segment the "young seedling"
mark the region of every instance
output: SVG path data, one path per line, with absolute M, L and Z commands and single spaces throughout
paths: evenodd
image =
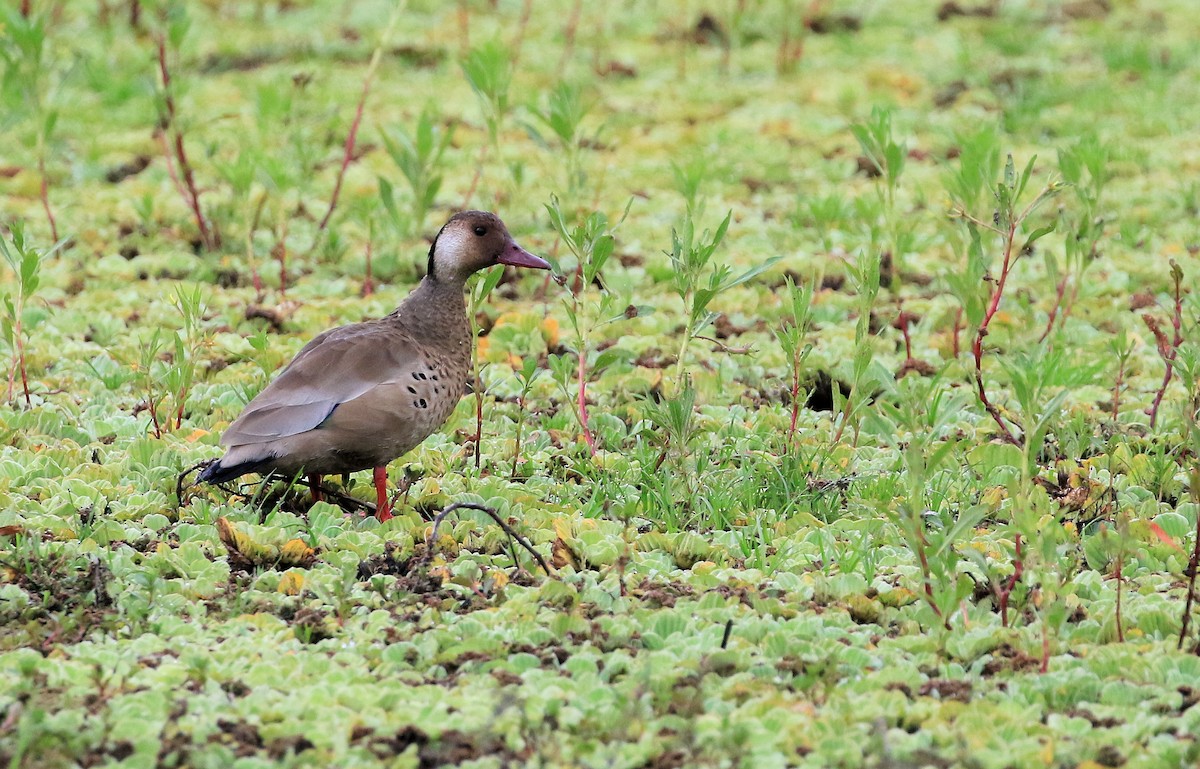
M 40 270 L 43 261 L 62 247 L 61 241 L 45 252 L 36 249 L 26 239 L 24 223 L 14 222 L 11 226 L 8 243 L 0 236 L 0 251 L 15 277 L 15 284 L 10 284 L 0 296 L 4 313 L 0 325 L 5 341 L 11 352 L 7 388 L 7 401 L 12 402 L 16 379 L 19 375 L 26 407 L 31 406 L 31 401 L 25 347 L 29 331 L 25 321 L 26 307 L 40 285 Z
M 461 64 L 465 77 L 479 101 L 488 136 L 488 142 L 481 147 L 481 152 L 471 184 L 464 199 L 463 207 L 467 208 L 477 188 L 489 152 L 499 156 L 499 132 L 503 121 L 509 110 L 509 89 L 513 73 L 511 56 L 507 48 L 498 41 L 492 41 L 470 51 Z
M 733 213 L 728 212 L 715 232 L 705 231 L 697 237 L 693 215 L 694 202 L 689 202 L 688 209 L 680 226 L 672 229 L 672 249 L 669 255 L 673 269 L 671 288 L 681 301 L 685 317 L 685 324 L 679 349 L 674 380 L 677 388 L 681 388 L 690 346 L 720 314 L 710 309 L 713 300 L 727 291 L 750 281 L 762 274 L 782 258 L 778 256 L 769 258 L 736 276 L 728 265 L 713 263 L 712 258 L 727 233 Z
M 393 131 L 384 130 L 380 132 L 386 150 L 409 184 L 412 194 L 412 202 L 408 226 L 404 231 L 408 234 L 421 233 L 427 213 L 433 206 L 443 180 L 440 170 L 445 152 L 449 146 L 452 135 L 452 129 L 440 127 L 436 111 L 431 104 L 423 109 L 412 134 L 402 129 Z M 398 226 L 401 220 L 395 203 L 392 185 L 381 176 L 379 182 L 381 199 Z
M 478 318 L 483 306 L 503 276 L 503 267 L 497 267 L 471 276 L 469 283 L 469 292 L 471 301 L 469 315 L 472 331 L 472 338 L 478 340 L 480 333 Z M 477 471 L 481 468 L 481 454 L 484 396 L 485 390 L 482 378 L 482 370 L 478 355 L 472 355 L 472 389 L 475 401 L 476 427 L 474 446 L 474 464 Z
M 532 355 L 528 355 L 523 359 L 521 369 L 514 373 L 520 385 L 517 406 L 517 421 L 514 454 L 510 479 L 516 479 L 521 458 L 523 431 L 526 415 L 526 399 L 534 383 L 544 370 L 538 367 L 538 359 Z
M 896 198 L 899 180 L 904 168 L 907 155 L 906 147 L 893 138 L 891 109 L 874 107 L 867 122 L 852 125 L 851 130 L 873 171 L 873 176 L 878 180 L 877 191 L 883 228 L 891 257 L 890 288 L 894 291 L 899 288 L 904 252 L 911 243 L 911 231 L 904 228 L 896 210 Z
M 159 122 L 155 132 L 161 146 L 169 173 L 195 220 L 202 247 L 213 251 L 221 245 L 219 233 L 204 215 L 194 170 L 187 153 L 183 127 L 177 110 L 176 93 L 180 87 L 171 74 L 172 63 L 186 39 L 190 26 L 185 4 L 178 2 L 164 3 L 160 11 L 160 24 L 152 36 L 155 47 L 159 78 L 156 105 L 159 111 Z
M 864 396 L 887 384 L 891 376 L 875 361 L 871 320 L 880 288 L 880 274 L 881 260 L 871 245 L 859 250 L 855 264 L 847 264 L 847 273 L 853 289 L 858 299 L 854 349 L 851 371 L 850 391 L 843 399 L 838 388 L 834 387 L 835 409 L 840 407 L 841 415 L 833 441 L 840 442 L 847 426 L 853 424 L 855 433 L 854 442 L 857 443 L 861 416 L 868 401 Z
M 1064 264 L 1060 270 L 1055 250 L 1049 249 L 1044 250 L 1048 273 L 1057 277 L 1055 301 L 1048 318 L 1046 327 L 1039 341 L 1044 341 L 1050 334 L 1058 320 L 1065 322 L 1076 300 L 1086 270 L 1096 260 L 1098 243 L 1104 232 L 1105 219 L 1100 209 L 1101 195 L 1112 174 L 1107 167 L 1111 152 L 1110 146 L 1091 135 L 1077 142 L 1074 146 L 1059 151 L 1059 168 L 1065 183 L 1072 186 L 1079 208 L 1078 224 L 1064 228 L 1067 232 Z
M 5 4 L 0 10 L 0 62 L 3 66 L 3 79 L 0 83 L 0 97 L 6 111 L 13 115 L 26 114 L 34 127 L 34 148 L 39 178 L 39 195 L 49 226 L 52 240 L 56 243 L 59 239 L 56 218 L 49 199 L 49 180 L 46 167 L 47 149 L 58 119 L 58 111 L 50 107 L 46 79 L 47 34 L 45 13 L 34 15 L 26 4 L 20 12 L 10 4 Z
M 610 226 L 607 215 L 594 211 L 582 223 L 569 225 L 556 195 L 546 207 L 553 227 L 576 261 L 573 278 L 568 281 L 569 297 L 563 299 L 576 350 L 576 413 L 588 451 L 595 454 L 595 440 L 589 425 L 587 393 L 587 381 L 601 368 L 615 362 L 618 353 L 613 348 L 599 353 L 592 362 L 590 370 L 588 365 L 592 334 L 602 326 L 626 318 L 627 303 L 611 291 L 602 290 L 598 304 L 589 307 L 584 296 L 597 281 L 615 246 L 614 232 L 628 214 L 629 206 L 615 225 Z M 563 356 L 555 356 L 550 363 L 556 374 L 566 373 Z M 563 274 L 556 263 L 555 273 Z M 566 380 L 560 377 L 560 383 L 565 386 Z
M 992 190 L 997 204 L 994 214 L 987 221 L 972 214 L 964 206 L 965 200 L 958 200 L 950 215 L 965 221 L 970 239 L 967 268 L 963 274 L 950 278 L 952 289 L 960 297 L 968 323 L 976 328 L 972 347 L 977 398 L 997 425 L 1003 438 L 1014 445 L 1021 445 L 999 410 L 988 397 L 983 371 L 984 339 L 989 333 L 991 323 L 999 309 L 1012 268 L 1021 257 L 1030 253 L 1035 243 L 1054 229 L 1053 223 L 1032 229 L 1020 243 L 1018 237 L 1026 232 L 1030 218 L 1042 204 L 1062 190 L 1062 183 L 1053 179 L 1022 209 L 1019 204 L 1033 171 L 1036 156 L 1030 159 L 1020 174 L 1016 172 L 1013 157 L 1008 155 L 1003 178 Z M 989 260 L 985 255 L 982 232 L 988 232 L 999 238 L 1002 256 L 999 277 L 987 280 L 986 296 L 981 297 L 973 281 L 984 281 L 989 272 Z
M 1165 366 L 1163 379 L 1151 405 L 1146 411 L 1150 419 L 1150 426 L 1152 430 L 1156 425 L 1160 407 L 1175 370 L 1175 364 L 1179 349 L 1184 341 L 1182 330 L 1183 324 L 1183 306 L 1184 294 L 1182 269 L 1175 260 L 1170 259 L 1173 301 L 1171 319 L 1172 334 L 1169 338 L 1157 318 L 1147 313 L 1142 315 L 1142 319 L 1155 338 L 1157 351 Z
M 790 372 L 790 422 L 785 447 L 789 451 L 794 443 L 801 404 L 800 391 L 804 364 L 814 348 L 808 337 L 812 329 L 812 303 L 815 285 L 819 283 L 819 278 L 796 285 L 789 275 L 785 284 L 785 314 L 782 326 L 774 334 L 788 361 Z
M 589 112 L 593 102 L 585 96 L 581 86 L 561 80 L 547 96 L 544 108 L 531 107 L 530 111 L 537 120 L 552 133 L 566 158 L 567 196 L 568 200 L 575 200 L 588 180 L 583 169 L 582 156 L 586 138 L 581 131 L 582 122 Z M 527 129 L 533 138 L 544 146 L 549 145 L 533 125 L 526 125 Z
M 137 407 L 150 415 L 150 428 L 156 438 L 161 438 L 167 431 L 181 428 L 188 396 L 195 381 L 200 352 L 209 342 L 210 332 L 202 326 L 207 307 L 199 285 L 189 290 L 181 286 L 176 288 L 172 301 L 180 315 L 182 328 L 171 333 L 169 338 L 165 337 L 161 328 L 156 328 L 151 336 L 140 344 L 138 360 L 132 364 L 138 384 L 144 395 L 143 405 Z

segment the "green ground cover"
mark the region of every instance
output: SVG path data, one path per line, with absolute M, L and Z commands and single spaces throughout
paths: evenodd
M 5 4 L 0 34 L 3 403 L 0 407 L 0 760 L 12 767 L 106 766 L 1171 767 L 1200 762 L 1200 660 L 1186 596 L 1200 504 L 1200 305 L 1192 289 L 1200 266 L 1200 19 L 1186 0 L 1027 2 L 542 2 L 125 2 Z M 386 314 L 422 275 L 429 238 L 457 207 L 497 210 L 523 246 L 556 261 L 566 286 L 530 274 L 487 275 L 473 287 L 479 381 L 443 430 L 390 469 L 398 516 L 383 525 L 278 485 L 176 488 L 180 472 L 218 454 L 219 432 L 312 335 L 331 326 Z M 432 515 L 453 501 L 490 506 L 553 565 L 549 576 L 484 513 L 456 511 L 429 547 Z M 340 481 L 349 495 L 372 500 L 366 473 Z

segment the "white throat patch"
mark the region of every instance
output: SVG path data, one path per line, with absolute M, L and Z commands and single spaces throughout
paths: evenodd
M 467 243 L 469 236 L 461 227 L 444 229 L 436 241 L 434 253 L 435 273 L 440 274 L 455 274 L 461 272 L 463 257 L 467 250 Z

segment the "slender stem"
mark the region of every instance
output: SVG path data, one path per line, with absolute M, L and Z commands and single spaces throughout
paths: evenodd
M 1122 570 L 1124 554 L 1124 541 L 1118 554 L 1115 575 L 1117 581 L 1116 604 L 1116 626 L 1118 642 L 1123 643 L 1125 640 L 1123 630 L 1122 615 L 1121 611 L 1122 607 L 1123 577 Z M 1122 540 L 1125 532 L 1121 532 Z
M 998 310 L 1013 262 L 1013 247 L 1015 236 L 1016 220 L 1009 225 L 1005 240 L 1005 249 L 1000 278 L 993 290 L 988 307 L 976 333 L 972 346 L 977 393 L 980 402 L 999 427 L 1005 440 L 1015 445 L 1020 445 L 1004 421 L 998 409 L 992 404 L 987 395 L 982 371 L 983 339 L 989 332 L 990 323 Z
M 475 383 L 474 390 L 476 410 L 476 427 L 474 453 L 474 463 L 477 470 L 481 469 L 481 447 L 483 435 L 482 429 L 483 419 L 483 389 L 482 380 L 478 369 L 475 375 Z
M 1166 338 L 1156 334 L 1158 341 L 1158 350 L 1166 365 L 1163 379 L 1148 413 L 1150 417 L 1150 426 L 1153 430 L 1156 424 L 1159 408 L 1173 376 L 1174 366 L 1178 351 L 1183 342 L 1182 331 L 1182 289 L 1180 280 L 1176 278 L 1174 288 L 1174 304 L 1172 317 L 1173 335 L 1169 344 L 1164 344 Z
M 511 472 L 510 476 L 511 480 L 516 478 L 519 461 L 521 454 L 521 446 L 524 420 L 525 394 L 523 391 L 518 398 L 518 415 L 515 442 L 515 447 Z
M 559 65 L 559 72 L 565 71 L 573 51 L 575 45 L 582 7 L 582 0 L 576 0 L 574 2 L 564 30 L 564 37 L 563 50 Z
M 1189 630 L 1192 608 L 1195 598 L 1195 588 L 1198 568 L 1200 568 L 1200 515 L 1197 519 L 1193 550 L 1185 573 L 1188 579 L 1186 597 L 1181 623 L 1181 628 L 1177 648 L 1182 649 Z M 1193 468 L 1191 472 L 1191 486 L 1193 499 L 1200 502 L 1200 466 Z M 1199 645 L 1196 653 L 1200 653 Z
M 216 248 L 219 244 L 219 240 L 210 230 L 202 211 L 193 171 L 186 152 L 182 132 L 178 125 L 177 112 L 172 90 L 172 84 L 168 60 L 165 35 L 158 35 L 156 43 L 159 70 L 163 91 L 163 104 L 165 113 L 160 130 L 163 135 L 163 144 L 170 164 L 170 151 L 165 135 L 169 130 L 172 134 L 174 155 L 178 162 L 182 185 L 176 177 L 176 185 L 182 192 L 185 202 L 191 210 L 196 221 L 202 243 L 207 248 Z
M 1008 608 L 1010 595 L 1023 574 L 1024 566 L 1023 560 L 1021 535 L 1017 533 L 1014 538 L 1015 547 L 1014 564 L 1014 571 L 1007 583 L 1000 591 L 998 603 L 1001 612 L 1002 626 L 1008 628 Z
M 523 0 L 522 9 L 518 24 L 517 31 L 512 45 L 511 66 L 513 71 L 515 71 L 519 61 L 524 40 L 532 12 L 533 0 Z
M 584 438 L 589 450 L 593 456 L 596 452 L 594 438 L 589 427 L 586 391 L 586 345 L 581 345 L 578 355 L 577 375 L 578 379 L 578 406 L 580 421 Z
M 1065 291 L 1069 275 L 1065 273 L 1057 284 L 1056 297 L 1055 302 L 1049 315 L 1046 327 L 1038 340 L 1039 344 L 1044 341 L 1048 337 L 1052 330 L 1058 314 L 1063 305 Z M 1065 307 L 1064 309 L 1064 321 L 1065 319 Z
M 353 159 L 357 136 L 374 76 L 382 57 L 383 51 L 389 40 L 393 29 L 405 4 L 403 2 L 397 4 L 382 35 L 378 44 L 373 53 L 364 76 L 360 97 L 357 103 L 354 117 L 345 142 L 342 162 L 336 179 L 329 206 L 317 229 L 318 235 L 326 229 L 337 205 L 347 170 Z
M 59 238 L 56 219 L 51 207 L 49 197 L 49 184 L 46 170 L 44 142 L 43 136 L 39 132 L 38 141 L 38 157 L 37 161 L 40 179 L 40 194 L 41 202 L 47 217 L 51 232 L 53 242 L 57 243 Z
M 789 450 L 794 444 L 797 426 L 799 407 L 799 396 L 800 384 L 798 355 L 794 353 L 792 365 L 791 409 L 788 439 L 787 446 Z

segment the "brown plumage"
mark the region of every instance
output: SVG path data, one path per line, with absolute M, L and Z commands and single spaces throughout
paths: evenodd
M 464 296 L 465 281 L 472 273 L 499 263 L 548 270 L 550 264 L 518 247 L 499 218 L 487 212 L 467 211 L 454 215 L 439 233 L 430 249 L 428 274 L 388 317 L 331 329 L 316 336 L 244 410 L 220 438 L 227 454 L 200 473 L 200 481 L 221 482 L 252 472 L 287 476 L 345 473 L 374 468 L 380 521 L 391 517 L 386 494 L 386 464 L 417 446 L 446 421 L 463 393 L 470 369 L 472 339 Z

